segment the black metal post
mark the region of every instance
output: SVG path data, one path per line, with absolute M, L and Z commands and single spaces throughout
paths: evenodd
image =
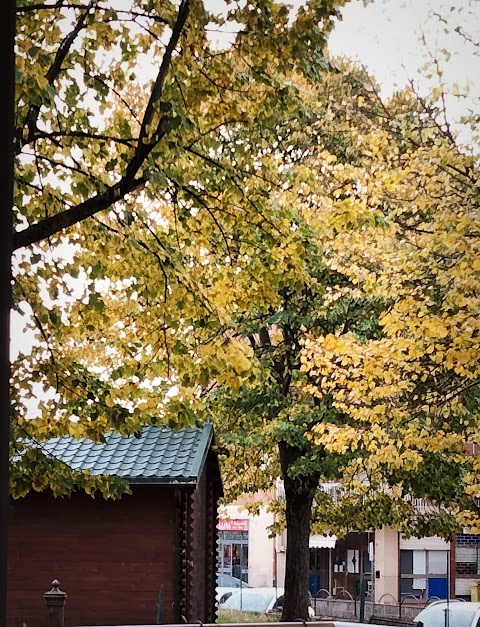
M 360 585 L 360 611 L 359 622 L 361 623 L 365 622 L 365 612 L 366 590 L 366 580 L 361 580 Z
M 14 154 L 13 150 L 14 128 L 15 61 L 14 52 L 16 0 L 5 0 L 2 4 L 0 27 L 0 84 L 2 88 L 2 96 L 3 110 L 0 119 L 0 154 L 1 158 L 0 177 L 0 625 L 5 625 L 7 610 L 8 544 L 9 487 L 9 449 L 11 408 L 10 403 L 10 358 L 9 354 L 10 334 L 12 229 L 13 175 Z

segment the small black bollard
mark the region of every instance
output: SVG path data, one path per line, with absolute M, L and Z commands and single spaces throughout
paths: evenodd
M 47 626 L 45 627 L 64 627 L 64 612 L 66 597 L 67 597 L 66 593 L 60 590 L 60 582 L 56 579 L 52 581 L 52 589 L 44 594 L 45 603 L 48 611 Z

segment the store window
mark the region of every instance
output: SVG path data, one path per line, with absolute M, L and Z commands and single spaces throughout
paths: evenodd
M 248 520 L 229 520 L 220 521 L 219 525 L 218 540 L 218 561 L 219 563 L 218 572 L 224 574 L 230 575 L 248 583 Z

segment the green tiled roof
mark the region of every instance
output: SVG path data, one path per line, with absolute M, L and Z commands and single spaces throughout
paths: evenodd
M 212 424 L 207 424 L 203 429 L 191 428 L 175 431 L 165 427 L 144 427 L 141 437 L 125 437 L 114 433 L 107 435 L 105 443 L 95 443 L 88 439 L 77 440 L 72 437 L 64 437 L 54 438 L 42 443 L 42 451 L 64 462 L 75 470 L 87 470 L 96 475 L 113 475 L 127 479 L 132 484 L 169 484 L 176 483 L 195 484 L 201 473 L 213 435 Z

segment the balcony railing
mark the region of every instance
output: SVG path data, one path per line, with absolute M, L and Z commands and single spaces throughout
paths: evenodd
M 338 503 L 342 500 L 344 489 L 339 482 L 328 482 L 319 484 L 319 490 L 331 496 L 334 503 Z M 433 510 L 435 507 L 432 503 L 422 498 L 414 498 L 406 495 L 405 500 L 411 502 L 414 507 L 420 512 L 422 513 Z M 276 498 L 281 501 L 285 500 L 285 492 L 283 480 L 278 480 L 276 487 Z

